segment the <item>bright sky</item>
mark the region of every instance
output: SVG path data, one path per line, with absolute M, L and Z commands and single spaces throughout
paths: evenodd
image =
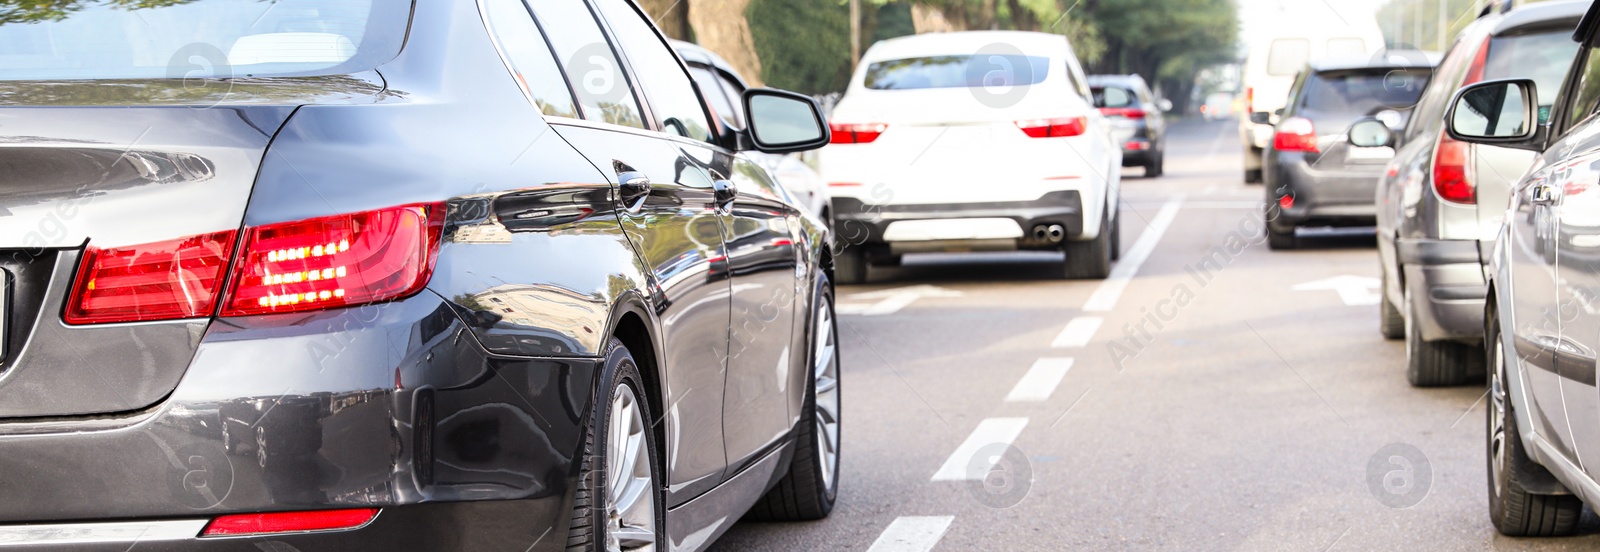
M 1241 35 L 1242 41 L 1247 44 L 1254 38 L 1254 34 L 1260 29 L 1274 26 L 1277 22 L 1285 19 L 1298 22 L 1310 22 L 1333 17 L 1354 21 L 1358 19 L 1370 19 L 1385 0 L 1235 0 L 1240 8 L 1240 17 L 1242 26 Z

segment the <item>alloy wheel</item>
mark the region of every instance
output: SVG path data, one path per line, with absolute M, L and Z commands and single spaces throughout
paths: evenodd
M 1496 335 L 1493 347 L 1493 364 L 1490 368 L 1488 415 L 1489 454 L 1492 473 L 1490 479 L 1495 496 L 1502 496 L 1502 479 L 1508 458 L 1509 451 L 1506 440 L 1506 428 L 1509 400 L 1507 391 L 1504 353 L 1500 339 Z
M 607 430 L 606 467 L 606 550 L 617 552 L 626 550 L 655 551 L 657 532 L 654 491 L 655 486 L 646 438 L 647 428 L 636 395 L 631 387 L 625 385 L 620 387 L 610 406 L 609 426 Z
M 818 303 L 818 311 L 813 331 L 813 341 L 815 349 L 813 371 L 815 394 L 815 432 L 817 440 L 818 459 L 824 489 L 832 489 L 838 466 L 839 442 L 839 419 L 840 405 L 838 357 L 833 311 L 830 298 L 822 296 Z

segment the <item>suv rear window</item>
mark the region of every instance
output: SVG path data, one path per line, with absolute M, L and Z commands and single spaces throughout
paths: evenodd
M 124 0 L 90 0 L 83 2 L 0 2 L 0 80 L 41 80 L 187 78 L 339 74 L 374 68 L 398 53 L 410 14 L 410 0 L 212 0 L 131 2 Z
M 1511 78 L 1528 78 L 1534 80 L 1537 88 L 1541 119 L 1548 117 L 1548 111 L 1559 94 L 1564 79 L 1578 48 L 1578 44 L 1571 40 L 1569 31 L 1543 33 L 1496 37 L 1491 40 L 1483 74 L 1484 81 Z
M 863 82 L 867 88 L 878 90 L 898 90 L 944 88 L 974 88 L 1033 85 L 1044 81 L 1048 74 L 1050 65 L 1047 57 L 1015 55 L 985 55 L 981 56 L 963 55 L 951 55 L 908 58 L 870 63 Z
M 1270 45 L 1267 62 L 1267 74 L 1277 76 L 1291 76 L 1296 74 L 1309 62 L 1310 54 L 1310 41 L 1303 39 L 1276 39 Z
M 1414 106 L 1418 101 L 1432 73 L 1430 69 L 1415 68 L 1411 69 L 1381 69 L 1316 73 L 1308 78 L 1301 95 L 1303 108 L 1324 113 L 1372 114 L 1383 109 L 1405 109 Z

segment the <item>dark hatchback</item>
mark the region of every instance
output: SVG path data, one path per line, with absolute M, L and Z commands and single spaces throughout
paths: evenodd
M 1375 117 L 1394 129 L 1403 128 L 1432 74 L 1436 56 L 1419 52 L 1394 53 L 1366 61 L 1331 61 L 1312 64 L 1295 78 L 1286 108 L 1279 114 L 1273 138 L 1263 155 L 1269 248 L 1286 249 L 1296 246 L 1296 228 L 1318 226 L 1372 226 L 1377 218 L 1373 198 L 1378 180 L 1395 152 L 1391 147 L 1353 147 L 1345 136 L 1352 123 L 1367 117 Z
M 1164 171 L 1164 161 L 1166 126 L 1164 114 L 1173 107 L 1169 100 L 1157 98 L 1140 75 L 1089 75 L 1087 79 L 1095 106 L 1111 124 L 1116 141 L 1123 149 L 1122 166 L 1127 167 L 1144 167 L 1146 177 L 1160 177 Z
M 0 399 L 0 544 L 57 550 L 636 550 L 703 548 L 747 512 L 764 519 L 814 519 L 829 514 L 837 490 L 839 394 L 827 230 L 740 151 L 790 152 L 827 144 L 828 131 L 813 100 L 781 91 L 754 88 L 742 94 L 749 130 L 730 130 L 711 117 L 685 68 L 645 16 L 629 0 L 195 0 L 0 8 L 0 275 L 5 284 Z

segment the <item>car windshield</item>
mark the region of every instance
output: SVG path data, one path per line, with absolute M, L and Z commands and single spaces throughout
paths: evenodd
M 1408 69 L 1373 69 L 1369 70 L 1317 73 L 1309 78 L 1302 93 L 1302 106 L 1309 110 L 1326 113 L 1371 114 L 1388 109 L 1408 109 L 1416 104 L 1431 75 L 1430 69 L 1412 68 Z
M 944 88 L 976 88 L 988 86 L 1021 86 L 1038 84 L 1047 77 L 1050 63 L 1047 57 L 1015 55 L 948 55 L 897 59 L 871 63 L 866 73 L 864 83 L 867 88 L 877 90 L 898 90 Z M 1017 82 L 1005 82 L 1012 79 Z
M 1493 80 L 1511 78 L 1528 78 L 1535 81 L 1538 94 L 1538 104 L 1541 108 L 1541 119 L 1547 116 L 1546 110 L 1554 103 L 1578 46 L 1572 39 L 1569 31 L 1540 33 L 1498 37 L 1491 40 L 1484 68 L 1483 80 Z
M 1108 108 L 1128 107 L 1136 102 L 1136 95 L 1130 90 L 1118 87 L 1091 87 L 1092 94 L 1095 107 Z
M 49 80 L 243 77 L 345 73 L 372 68 L 398 53 L 410 13 L 410 2 L 403 0 L 123 0 L 94 1 L 56 0 L 45 2 L 0 2 L 0 81 Z

